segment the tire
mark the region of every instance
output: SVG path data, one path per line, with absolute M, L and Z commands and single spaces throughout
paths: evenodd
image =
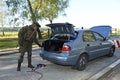
M 76 64 L 76 69 L 80 71 L 84 70 L 86 67 L 88 60 L 88 58 L 86 54 L 82 54 L 79 58 Z
M 109 52 L 110 53 L 106 55 L 109 57 L 110 57 L 114 56 L 114 48 L 112 47 Z

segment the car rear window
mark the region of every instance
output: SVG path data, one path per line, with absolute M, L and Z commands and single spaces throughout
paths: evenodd
M 56 40 L 54 39 L 59 40 L 73 40 L 77 37 L 77 33 L 73 34 L 57 34 L 50 38 L 53 39 Z

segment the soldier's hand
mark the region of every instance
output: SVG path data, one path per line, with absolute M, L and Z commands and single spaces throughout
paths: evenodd
M 20 46 L 23 46 L 23 43 L 20 43 Z
M 38 44 L 39 47 L 42 47 L 40 46 L 42 45 Z

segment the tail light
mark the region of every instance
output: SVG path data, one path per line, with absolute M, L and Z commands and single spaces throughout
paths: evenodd
M 71 49 L 71 47 L 67 45 L 64 46 L 60 49 L 63 51 L 70 51 Z

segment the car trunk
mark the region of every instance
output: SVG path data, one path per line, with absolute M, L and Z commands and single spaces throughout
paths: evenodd
M 60 49 L 66 50 L 66 51 L 70 49 L 70 47 L 68 46 L 63 47 L 65 46 L 63 46 L 65 42 L 69 42 L 71 40 L 75 39 L 76 34 L 73 27 L 75 27 L 71 24 L 69 23 L 54 23 L 50 24 L 45 25 L 51 28 L 51 37 L 47 40 L 43 42 L 42 46 L 44 47 L 44 51 L 52 52 L 59 53 L 63 50 Z
M 47 40 L 43 42 L 42 46 L 43 46 L 45 51 L 54 52 L 60 53 L 61 52 L 61 48 L 62 48 L 64 43 L 69 41 L 63 40 Z

